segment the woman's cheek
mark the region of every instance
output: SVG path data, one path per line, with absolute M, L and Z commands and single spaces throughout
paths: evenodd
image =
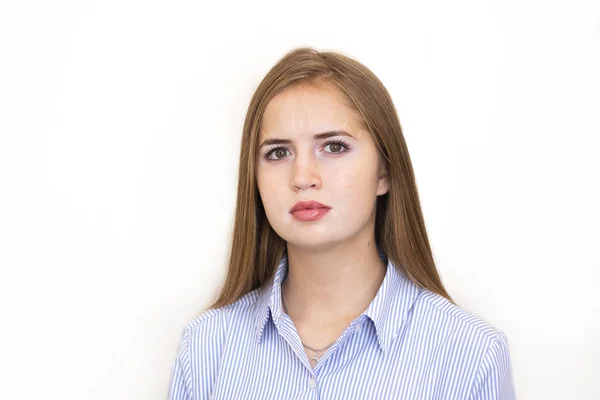
M 346 195 L 354 194 L 358 186 L 363 179 L 360 169 L 350 168 L 339 168 L 335 173 L 330 181 L 335 185 L 335 193 L 343 193 Z

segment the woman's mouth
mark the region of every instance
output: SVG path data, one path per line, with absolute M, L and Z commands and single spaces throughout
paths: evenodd
M 330 207 L 315 201 L 307 201 L 303 202 L 298 202 L 290 211 L 294 219 L 302 222 L 315 221 L 321 219 L 330 209 Z

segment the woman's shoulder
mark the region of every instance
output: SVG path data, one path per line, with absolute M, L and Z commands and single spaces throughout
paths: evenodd
M 184 335 L 184 340 L 204 341 L 209 339 L 214 341 L 223 336 L 228 329 L 240 327 L 233 327 L 231 323 L 238 324 L 250 323 L 251 319 L 250 315 L 255 306 L 259 292 L 259 288 L 242 296 L 237 300 L 230 304 L 225 306 L 214 308 L 210 308 L 204 311 L 187 323 Z
M 215 381 L 218 372 L 219 360 L 227 346 L 227 342 L 237 345 L 245 339 L 250 338 L 247 334 L 252 332 L 255 305 L 258 298 L 258 292 L 255 290 L 244 295 L 231 304 L 221 307 L 207 309 L 187 323 L 173 369 L 170 390 L 175 399 L 175 393 L 185 392 L 189 396 L 194 392 L 194 398 L 209 398 L 212 386 L 204 384 Z
M 496 342 L 500 341 L 506 346 L 508 341 L 505 333 L 490 322 L 470 311 L 458 305 L 453 303 L 444 297 L 438 294 L 428 290 L 423 290 L 420 297 L 416 302 L 414 312 L 423 324 L 430 325 L 437 332 L 449 335 L 456 341 L 468 340 L 472 343 L 479 343 L 480 346 L 486 348 L 491 346 Z M 439 329 L 444 326 L 447 329 Z
M 514 399 L 514 385 L 512 379 L 510 350 L 506 334 L 491 323 L 472 312 L 453 303 L 439 294 L 423 289 L 414 303 L 403 341 L 406 347 L 419 349 L 420 360 L 425 360 L 430 371 L 436 371 L 436 377 L 447 387 L 457 387 L 472 381 L 470 389 L 470 398 L 479 398 L 476 393 L 497 393 L 501 398 Z

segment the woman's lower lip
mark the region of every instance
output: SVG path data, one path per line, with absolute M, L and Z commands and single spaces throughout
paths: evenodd
M 305 222 L 308 221 L 313 221 L 321 219 L 330 209 L 328 208 L 318 208 L 314 209 L 306 209 L 298 210 L 292 213 L 293 218 L 299 221 Z

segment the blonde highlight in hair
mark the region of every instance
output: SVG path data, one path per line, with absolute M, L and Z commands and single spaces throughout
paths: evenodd
M 379 79 L 367 68 L 356 60 L 336 52 L 323 52 L 307 47 L 293 49 L 278 61 L 265 76 L 252 97 L 245 118 L 241 146 L 236 208 L 227 274 L 224 284 L 216 300 L 209 308 L 217 308 L 231 304 L 247 293 L 263 286 L 272 278 L 279 262 L 286 251 L 286 243 L 272 228 L 268 222 L 256 182 L 256 156 L 260 127 L 267 104 L 279 93 L 292 86 L 301 83 L 329 83 L 341 92 L 359 114 L 372 136 L 388 174 L 389 189 L 387 193 L 377 197 L 375 229 L 375 240 L 390 260 L 415 284 L 438 294 L 454 303 L 444 288 L 435 265 L 421 209 L 413 168 L 395 107 L 389 94 Z

